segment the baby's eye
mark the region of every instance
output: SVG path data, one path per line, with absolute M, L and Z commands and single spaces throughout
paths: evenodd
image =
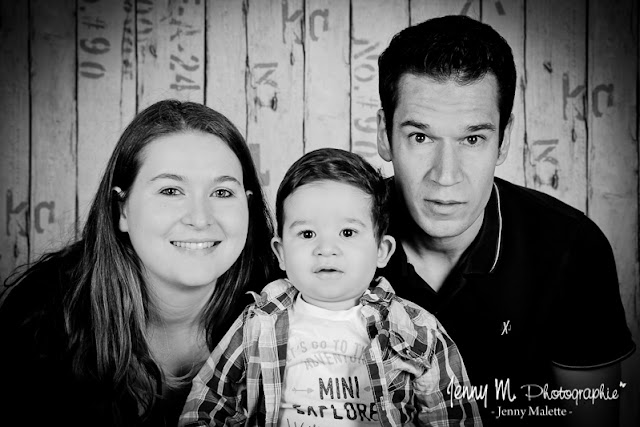
M 299 234 L 302 238 L 306 239 L 310 239 L 314 237 L 316 233 L 310 230 L 304 230 L 299 233 Z
M 218 189 L 214 191 L 213 195 L 218 198 L 228 198 L 233 196 L 233 193 L 230 191 L 226 189 Z
M 165 188 L 161 190 L 160 189 L 160 194 L 166 195 L 169 196 L 176 196 L 182 194 L 182 193 L 179 189 L 175 188 Z
M 343 229 L 341 232 L 342 236 L 348 238 L 354 236 L 357 232 L 356 230 L 352 229 Z

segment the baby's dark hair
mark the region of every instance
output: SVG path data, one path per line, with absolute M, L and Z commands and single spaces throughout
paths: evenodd
M 389 223 L 389 214 L 386 209 L 389 192 L 384 178 L 374 167 L 357 154 L 334 148 L 321 148 L 305 154 L 288 169 L 278 189 L 276 200 L 277 235 L 282 236 L 284 217 L 283 207 L 285 199 L 301 186 L 320 181 L 332 181 L 352 185 L 371 197 L 371 212 L 375 235 L 378 242 L 387 231 Z

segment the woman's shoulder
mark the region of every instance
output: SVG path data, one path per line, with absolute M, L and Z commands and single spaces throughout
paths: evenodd
M 0 307 L 0 326 L 4 327 L 13 324 L 22 324 L 35 317 L 39 317 L 51 311 L 55 311 L 61 308 L 63 298 L 72 281 L 73 270 L 79 261 L 76 251 L 66 250 L 57 253 L 46 255 L 23 272 L 14 277 L 10 277 L 2 289 L 2 303 Z

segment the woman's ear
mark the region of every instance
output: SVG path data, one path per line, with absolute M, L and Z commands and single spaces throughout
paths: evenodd
M 278 260 L 279 266 L 281 270 L 286 271 L 286 267 L 284 257 L 284 251 L 281 238 L 277 236 L 272 238 L 271 243 L 271 247 Z
M 116 193 L 116 199 L 118 204 L 119 210 L 120 215 L 118 223 L 118 227 L 121 232 L 128 232 L 128 223 L 126 215 L 126 211 L 125 194 L 120 187 L 115 186 L 112 190 Z
M 396 244 L 394 237 L 387 235 L 383 235 L 380 240 L 378 247 L 378 252 L 377 256 L 378 258 L 377 263 L 377 267 L 381 268 L 385 267 L 393 254 L 395 252 Z

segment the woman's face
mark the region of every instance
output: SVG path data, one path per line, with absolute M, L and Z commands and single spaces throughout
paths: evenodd
M 191 131 L 163 136 L 153 141 L 140 153 L 141 167 L 125 201 L 120 210 L 119 229 L 129 234 L 132 245 L 145 269 L 147 285 L 159 291 L 211 286 L 237 260 L 246 242 L 248 227 L 248 201 L 243 182 L 242 167 L 237 157 L 222 139 L 207 133 Z

